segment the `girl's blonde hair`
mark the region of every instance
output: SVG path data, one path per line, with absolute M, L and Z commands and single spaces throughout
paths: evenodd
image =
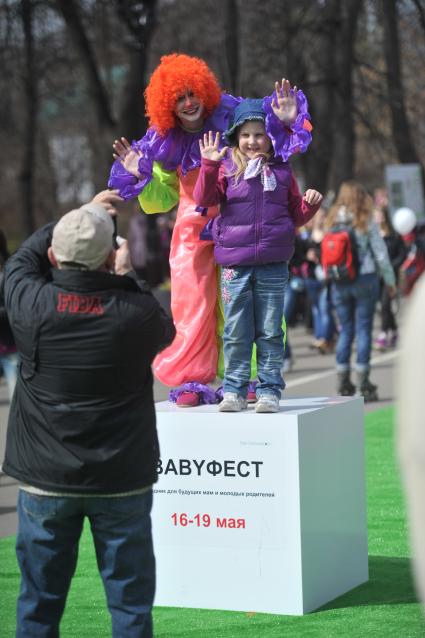
M 372 217 L 373 205 L 373 200 L 364 187 L 359 183 L 353 180 L 349 180 L 341 184 L 335 201 L 330 209 L 326 218 L 326 227 L 330 229 L 338 220 L 338 214 L 342 206 L 345 207 L 346 211 L 352 214 L 352 227 L 362 232 L 366 232 L 367 228 Z

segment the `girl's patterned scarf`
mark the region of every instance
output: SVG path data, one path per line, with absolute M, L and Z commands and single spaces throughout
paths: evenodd
M 247 180 L 255 177 L 260 174 L 264 192 L 265 191 L 274 191 L 277 185 L 276 178 L 266 159 L 262 156 L 250 159 L 244 172 L 244 179 Z

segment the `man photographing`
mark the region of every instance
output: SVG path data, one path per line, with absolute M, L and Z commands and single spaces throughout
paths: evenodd
M 154 408 L 151 363 L 158 352 L 172 342 L 176 329 L 149 291 L 132 276 L 126 241 L 116 252 L 113 246 L 115 204 L 121 200 L 116 191 L 102 191 L 88 204 L 63 216 L 56 225 L 50 224 L 34 233 L 6 263 L 4 291 L 5 303 L 21 360 L 18 379 L 10 410 L 3 472 L 19 480 L 17 554 L 21 572 L 21 585 L 17 608 L 17 637 L 53 638 L 59 636 L 59 626 L 77 560 L 79 541 L 85 517 L 89 519 L 99 567 L 112 620 L 112 635 L 117 638 L 150 638 L 152 634 L 151 610 L 155 587 L 155 564 L 152 543 L 150 513 L 159 451 Z

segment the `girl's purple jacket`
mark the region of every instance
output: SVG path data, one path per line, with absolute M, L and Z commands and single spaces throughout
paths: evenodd
M 278 183 L 274 191 L 264 191 L 260 175 L 246 180 L 242 175 L 236 185 L 233 177 L 227 177 L 232 167 L 232 160 L 226 159 L 223 163 L 202 158 L 200 172 L 194 190 L 194 200 L 199 206 L 208 207 L 220 204 L 220 214 L 213 220 L 212 235 L 215 243 L 214 254 L 217 263 L 224 266 L 255 265 L 277 262 L 289 261 L 294 252 L 295 228 L 303 225 L 311 219 L 321 204 L 312 206 L 303 200 L 296 180 L 288 163 L 279 158 L 269 163 Z

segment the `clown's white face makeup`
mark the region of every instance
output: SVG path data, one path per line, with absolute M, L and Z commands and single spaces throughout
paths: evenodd
M 244 123 L 238 130 L 238 146 L 240 151 L 250 159 L 252 159 L 260 154 L 267 154 L 271 148 L 271 139 L 267 136 L 264 124 L 262 121 L 251 120 Z
M 174 112 L 184 128 L 192 131 L 199 130 L 203 125 L 203 119 L 204 107 L 202 101 L 195 95 L 188 90 L 185 94 L 177 98 Z

